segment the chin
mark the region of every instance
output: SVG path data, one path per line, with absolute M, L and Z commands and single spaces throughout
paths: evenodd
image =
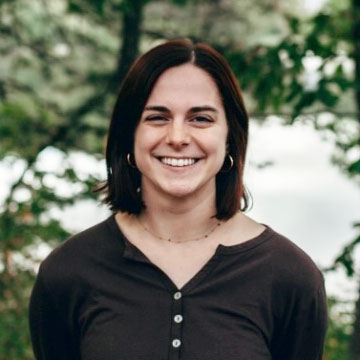
M 196 192 L 197 188 L 196 186 L 188 184 L 179 184 L 173 183 L 171 184 L 166 184 L 165 186 L 161 187 L 160 187 L 162 192 L 168 194 L 166 195 L 171 196 L 177 198 L 181 198 L 189 196 Z
M 176 198 L 183 198 L 189 196 L 194 193 L 194 191 L 190 189 L 186 188 L 188 189 L 170 189 L 172 190 L 167 189 L 165 192 L 169 195 Z

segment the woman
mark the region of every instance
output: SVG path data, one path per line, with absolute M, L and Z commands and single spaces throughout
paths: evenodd
M 108 179 L 103 189 L 113 214 L 109 219 L 69 239 L 51 253 L 41 265 L 30 303 L 30 323 L 35 356 L 42 360 L 163 360 L 167 359 L 200 360 L 265 360 L 321 360 L 326 326 L 326 300 L 322 275 L 307 255 L 291 242 L 267 226 L 258 223 L 243 214 L 247 206 L 247 199 L 242 179 L 248 134 L 248 118 L 237 82 L 225 59 L 211 47 L 186 40 L 174 40 L 154 48 L 138 59 L 130 69 L 124 81 L 114 110 L 109 132 L 106 154 Z

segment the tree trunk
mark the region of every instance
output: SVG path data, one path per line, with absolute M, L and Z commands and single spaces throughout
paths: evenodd
M 122 45 L 119 52 L 115 69 L 114 74 L 102 91 L 92 96 L 68 116 L 71 127 L 67 124 L 66 124 L 63 130 L 61 127 L 56 135 L 56 140 L 51 143 L 56 144 L 66 138 L 69 128 L 74 128 L 74 124 L 79 124 L 82 117 L 95 109 L 100 108 L 105 102 L 110 93 L 116 94 L 125 75 L 131 64 L 135 59 L 138 54 L 141 31 L 143 9 L 145 5 L 145 0 L 128 0 L 125 5 L 126 7 L 122 14 L 122 29 L 118 39 L 122 39 Z
M 126 3 L 126 8 L 123 13 L 123 23 L 122 36 L 123 40 L 121 49 L 119 53 L 117 71 L 114 80 L 114 87 L 118 88 L 130 66 L 137 56 L 139 51 L 139 46 L 141 34 L 141 29 L 143 14 L 144 0 L 128 0 Z

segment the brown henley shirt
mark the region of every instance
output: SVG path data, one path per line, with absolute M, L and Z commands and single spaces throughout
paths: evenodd
M 105 221 L 70 238 L 53 251 L 42 263 L 32 294 L 30 305 L 30 326 L 34 350 L 37 360 L 270 360 L 321 360 L 327 321 L 326 299 L 322 274 L 307 255 L 292 242 L 268 227 L 258 236 L 244 243 L 231 246 L 219 245 L 214 255 L 198 273 L 180 289 L 137 248 L 125 239 L 113 215 Z

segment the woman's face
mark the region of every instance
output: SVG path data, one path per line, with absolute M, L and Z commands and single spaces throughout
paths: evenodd
M 185 64 L 168 69 L 158 78 L 146 104 L 139 123 L 136 129 L 134 149 L 136 165 L 142 176 L 142 191 L 148 195 L 152 194 L 169 196 L 178 198 L 194 195 L 198 192 L 209 195 L 209 191 L 215 192 L 215 177 L 221 168 L 225 158 L 228 127 L 224 110 L 217 86 L 209 74 L 203 70 L 191 64 Z

